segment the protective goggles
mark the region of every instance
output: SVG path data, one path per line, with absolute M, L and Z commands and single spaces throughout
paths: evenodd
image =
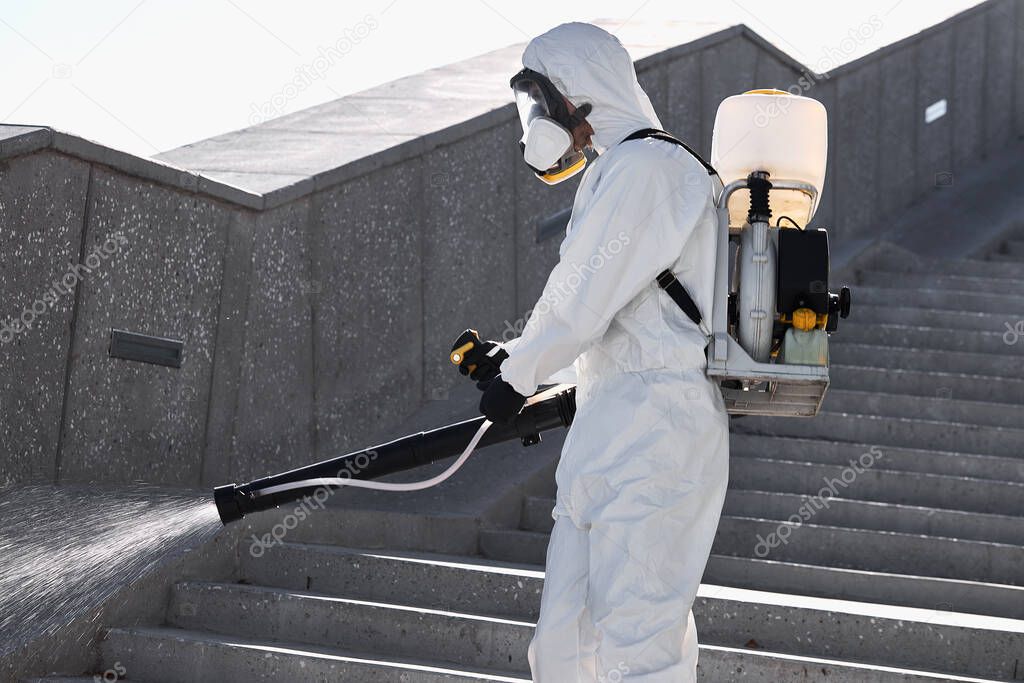
M 565 99 L 546 76 L 529 69 L 524 69 L 511 78 L 510 85 L 513 90 L 524 134 L 520 142 L 524 160 L 540 179 L 548 184 L 557 184 L 581 171 L 587 161 L 583 152 L 574 150 L 573 129 L 581 123 L 593 108 L 588 104 L 582 104 L 570 115 Z

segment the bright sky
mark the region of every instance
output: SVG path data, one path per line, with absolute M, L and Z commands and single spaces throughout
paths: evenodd
M 667 19 L 746 24 L 805 64 L 814 66 L 860 27 L 873 26 L 869 40 L 857 40 L 851 59 L 918 31 L 977 3 L 981 0 L 867 0 L 827 3 L 798 0 L 713 0 L 586 0 L 582 2 L 467 0 L 456 2 L 418 2 L 414 0 L 317 1 L 241 0 L 44 0 L 32 1 L 0 0 L 0 58 L 4 75 L 0 98 L 0 122 L 47 125 L 145 156 L 251 124 L 276 101 L 275 114 L 285 114 L 421 71 L 523 41 L 563 21 L 609 17 L 628 22 Z M 348 51 L 325 70 L 311 70 L 320 50 L 340 42 Z M 282 102 L 283 87 L 303 71 L 316 74 L 306 89 Z

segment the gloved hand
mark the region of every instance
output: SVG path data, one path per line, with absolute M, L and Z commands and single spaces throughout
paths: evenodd
M 495 341 L 482 341 L 476 331 L 469 329 L 464 332 L 457 338 L 452 346 L 451 360 L 458 365 L 460 373 L 468 376 L 479 383 L 485 384 L 496 377 L 500 372 L 500 364 L 508 357 L 508 353 Z
M 480 402 L 480 412 L 489 420 L 494 423 L 504 423 L 509 421 L 518 414 L 525 404 L 527 398 L 514 390 L 511 385 L 505 382 L 499 374 L 487 384 Z

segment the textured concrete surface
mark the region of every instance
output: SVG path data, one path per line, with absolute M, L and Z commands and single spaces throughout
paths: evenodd
M 377 171 L 317 196 L 313 212 L 312 287 L 316 325 L 314 330 L 316 411 L 320 456 L 327 457 L 364 445 L 368 437 L 412 413 L 419 404 L 423 389 L 423 241 L 416 207 L 420 205 L 424 188 L 423 166 L 418 161 Z
M 1020 580 L 1018 566 L 1024 551 L 1020 546 L 866 529 L 821 525 L 758 517 L 723 515 L 713 549 L 714 554 L 752 559 L 769 556 L 774 560 L 807 565 L 824 565 L 857 570 L 1014 585 Z M 486 557 L 504 561 L 537 565 L 543 563 L 548 539 L 548 533 L 522 530 L 484 530 L 481 534 L 481 550 Z M 781 529 L 786 529 L 781 535 L 789 539 L 788 543 L 777 543 L 766 552 L 762 539 L 771 539 Z M 789 513 L 799 518 L 797 505 Z
M 861 233 L 877 220 L 878 202 L 865 201 L 865 197 L 878 197 L 881 191 L 876 160 L 883 150 L 880 138 L 880 108 L 878 104 L 881 88 L 880 63 L 876 62 L 847 74 L 836 82 L 836 106 L 830 123 L 842 131 L 860 130 L 858 140 L 840 139 L 833 154 L 835 174 L 831 178 L 838 188 L 836 206 L 837 218 L 835 238 Z
M 5 158 L 27 154 L 48 146 L 52 143 L 53 134 L 49 128 L 34 126 L 24 126 L 5 124 L 0 127 L 0 157 Z
M 0 311 L 0 420 L 4 424 L 0 434 L 0 487 L 14 482 L 54 478 L 54 460 L 60 437 L 61 417 L 75 303 L 73 283 L 70 290 L 62 280 L 81 257 L 81 231 L 89 173 L 89 165 L 47 152 L 42 152 L 0 163 L 0 209 L 4 228 L 0 234 L 0 291 L 4 303 Z
M 828 146 L 829 152 L 826 167 L 826 180 L 817 211 L 812 222 L 814 227 L 823 227 L 830 230 L 830 250 L 835 250 L 851 239 L 845 231 L 845 219 L 837 210 L 837 198 L 840 191 L 836 182 L 837 174 L 837 160 L 838 150 L 852 144 L 856 144 L 856 137 L 860 132 L 849 131 L 847 134 L 855 139 L 844 138 L 844 132 L 839 130 L 833 122 L 837 120 L 837 78 L 832 71 L 829 79 L 816 81 L 814 86 L 808 94 L 822 103 L 829 115 L 828 138 Z M 831 238 L 831 234 L 835 234 L 835 238 Z
M 199 485 L 217 323 L 225 229 L 231 215 L 223 208 L 206 200 L 143 181 L 134 181 L 101 169 L 93 169 L 83 253 L 100 252 L 95 269 L 80 282 L 65 415 L 64 437 L 58 463 L 60 477 L 68 480 L 147 481 L 183 486 Z M 112 358 L 107 352 L 113 328 L 184 341 L 183 366 L 174 368 Z
M 239 386 L 234 424 L 231 473 L 238 477 L 251 477 L 267 471 L 286 469 L 308 461 L 314 451 L 315 435 L 313 407 L 314 361 L 313 355 L 309 219 L 310 201 L 303 200 L 254 216 L 251 274 L 246 305 L 246 337 L 239 372 Z M 223 457 L 223 453 L 208 452 L 207 458 Z
M 423 160 L 427 182 L 424 190 L 423 273 L 424 368 L 423 381 L 427 397 L 462 379 L 446 360 L 453 340 L 464 328 L 486 329 L 489 334 L 504 327 L 504 322 L 515 320 L 516 260 L 508 257 L 515 252 L 515 168 L 519 161 L 515 139 L 520 133 L 518 124 L 506 123 L 477 136 L 431 152 Z
M 702 97 L 695 97 L 701 90 L 701 53 L 697 52 L 679 56 L 668 65 L 666 75 L 668 108 L 657 111 L 666 129 L 694 146 L 698 141 L 703 142 L 702 131 L 703 120 Z M 706 154 L 710 153 L 710 148 L 698 150 Z
M 505 340 L 516 337 L 521 333 L 528 313 L 536 303 L 542 291 L 548 275 L 558 260 L 558 247 L 565 234 L 566 224 L 548 240 L 538 241 L 538 224 L 571 205 L 582 175 L 570 179 L 556 186 L 547 186 L 522 164 L 517 162 L 514 166 L 515 206 L 516 294 L 512 329 L 480 330 L 482 334 L 490 334 L 493 338 Z M 511 144 L 516 145 L 520 134 L 512 133 Z
M 952 164 L 952 133 L 954 125 L 953 117 L 948 114 L 930 123 L 925 123 L 924 112 L 927 107 L 942 99 L 949 101 L 954 89 L 952 66 L 957 57 L 952 28 L 933 32 L 917 44 L 915 59 L 918 65 L 927 65 L 917 71 L 917 109 L 916 195 L 946 186 L 948 175 L 954 172 Z
M 1019 132 L 1024 131 L 1024 99 L 1021 95 L 1024 90 L 1024 60 L 1015 59 L 1016 65 L 1016 77 L 1014 86 L 1016 94 L 1014 99 L 1015 111 L 1014 127 Z M 1011 14 L 1009 9 L 1004 10 L 1008 18 L 1012 17 L 1018 27 L 1024 23 L 1024 7 L 1019 3 L 1005 3 L 1004 6 L 1008 4 L 1014 8 L 1015 13 Z M 1018 32 L 1017 37 L 1019 51 L 1024 44 L 1024 40 Z
M 202 465 L 202 482 L 228 482 L 232 476 L 235 423 L 239 394 L 243 379 L 241 371 L 246 345 L 248 303 L 253 262 L 254 221 L 250 213 L 235 213 L 226 226 L 220 302 L 206 427 L 204 453 L 212 457 L 204 457 Z
M 704 76 L 701 80 L 700 98 L 702 123 L 699 144 L 695 149 L 702 151 L 706 156 L 710 155 L 713 128 L 718 106 L 725 98 L 757 87 L 755 79 L 759 51 L 756 45 L 742 36 L 735 36 L 727 41 L 708 48 L 701 53 L 701 71 Z M 709 73 L 719 74 L 714 78 L 706 78 Z
M 888 218 L 893 211 L 905 205 L 907 198 L 915 195 L 917 142 L 916 129 L 918 120 L 923 118 L 923 112 L 918 110 L 916 94 L 917 80 L 915 51 L 911 45 L 894 51 L 879 60 L 879 87 L 877 144 L 886 161 L 877 165 L 877 186 L 885 189 L 877 195 L 878 215 Z
M 953 163 L 955 168 L 961 168 L 975 158 L 979 149 L 985 149 L 985 101 L 986 85 L 984 76 L 986 60 L 986 15 L 980 14 L 968 18 L 954 28 L 955 51 L 957 56 L 953 63 L 953 82 L 957 85 L 953 92 L 951 116 L 953 123 Z
M 1021 61 L 1018 43 L 1023 32 L 1019 14 L 1019 3 L 1008 0 L 1001 0 L 986 9 L 987 36 L 986 45 L 987 67 L 985 73 L 986 90 L 985 95 L 985 151 L 989 156 L 998 153 L 1005 141 L 1005 132 L 1014 128 L 1013 116 L 1015 99 L 1020 97 L 1020 93 L 1015 94 L 1014 64 Z
M 118 653 L 137 659 L 148 656 L 137 650 L 146 639 L 183 643 L 224 634 L 227 640 L 269 644 L 272 639 L 306 643 L 302 651 L 308 658 L 309 648 L 333 646 L 327 653 L 361 652 L 373 660 L 433 661 L 435 666 L 457 665 L 460 670 L 523 671 L 525 643 L 537 614 L 542 574 L 527 568 L 443 556 L 388 552 L 379 555 L 346 549 L 288 544 L 259 559 L 243 561 L 242 573 L 252 585 L 205 583 L 178 584 L 169 607 L 168 620 L 180 630 L 142 633 L 117 632 Z M 765 654 L 836 658 L 838 666 L 850 666 L 849 661 L 886 661 L 888 665 L 1004 678 L 1012 674 L 1016 644 L 1021 637 L 1019 621 L 833 600 L 820 600 L 705 585 L 695 609 L 705 642 L 717 647 L 766 649 Z M 221 655 L 189 672 L 182 680 L 191 680 L 229 657 Z M 268 619 L 232 620 L 232 613 L 254 614 L 269 609 Z M 323 630 L 317 623 L 336 623 L 340 620 L 348 628 Z M 947 645 L 939 656 L 930 648 L 937 638 Z M 397 637 L 402 629 L 421 633 L 422 638 Z M 849 639 L 850 631 L 861 631 L 866 637 Z

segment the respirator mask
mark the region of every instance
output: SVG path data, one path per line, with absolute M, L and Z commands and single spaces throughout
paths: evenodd
M 541 180 L 551 185 L 564 181 L 582 170 L 587 161 L 582 151 L 574 150 L 573 130 L 583 122 L 592 109 L 591 104 L 582 104 L 570 115 L 565 99 L 546 76 L 525 68 L 511 79 L 510 84 L 513 90 L 524 134 L 520 142 L 524 160 Z

